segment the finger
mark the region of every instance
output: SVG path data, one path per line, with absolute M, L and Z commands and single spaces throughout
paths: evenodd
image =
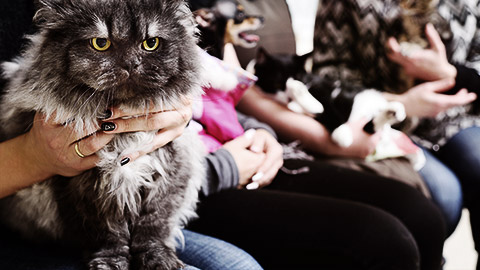
M 252 145 L 253 141 L 254 136 L 255 138 L 256 130 L 254 129 L 249 129 L 240 136 L 235 139 L 238 143 L 239 147 L 245 148 L 249 148 Z
M 192 98 L 186 96 L 181 98 L 181 105 L 174 108 L 165 109 L 163 108 L 159 108 L 154 106 L 153 101 L 145 108 L 121 109 L 123 108 L 111 108 L 106 111 L 104 120 L 110 120 L 119 118 L 141 116 L 147 115 L 155 113 L 160 113 L 167 112 L 178 111 L 187 115 L 190 113 L 191 115 L 191 110 Z
M 445 51 L 445 47 L 438 32 L 436 30 L 434 26 L 430 23 L 429 22 L 426 26 L 426 35 L 432 49 L 433 50 L 440 53 L 444 53 Z
M 263 174 L 261 178 L 257 179 L 254 179 L 256 180 L 255 182 L 259 183 L 259 186 L 262 187 L 269 185 L 273 180 L 282 166 L 283 164 L 283 159 L 279 160 L 276 160 L 268 169 L 264 170 L 262 174 Z M 253 182 L 255 175 L 251 178 Z M 258 170 L 262 170 L 261 168 Z
M 143 116 L 133 118 L 125 119 L 121 119 L 109 120 L 101 124 L 101 128 L 104 132 L 109 133 L 119 133 L 141 131 L 150 131 L 155 130 L 166 129 L 178 126 L 186 126 L 188 122 L 192 117 L 187 114 L 183 114 L 178 111 L 164 111 L 166 112 L 154 113 Z
M 388 54 L 387 52 L 387 57 L 391 60 L 399 64 L 401 64 L 405 62 L 405 56 L 401 54 L 401 49 L 399 44 L 395 38 L 392 37 L 388 39 L 387 43 L 387 47 L 389 50 Z
M 144 155 L 152 152 L 159 148 L 164 146 L 175 139 L 179 137 L 182 133 L 182 131 L 177 129 L 173 129 L 171 130 L 163 130 L 158 132 L 150 146 L 122 157 L 120 159 L 120 163 L 122 166 L 134 161 L 140 157 Z
M 264 151 L 265 150 L 266 138 L 267 137 L 263 136 L 259 135 L 261 136 L 254 136 L 252 143 L 248 149 L 256 153 L 260 153 Z M 256 135 L 261 133 L 258 132 L 254 133 L 256 134 Z
M 451 89 L 455 84 L 455 80 L 453 79 L 448 78 L 448 79 L 437 80 L 437 81 L 426 82 L 422 84 L 421 84 L 417 86 L 424 87 L 428 91 L 439 93 L 447 91 Z
M 112 140 L 114 135 L 102 133 L 97 133 L 78 141 L 74 142 L 69 147 L 73 149 L 71 152 L 76 154 L 80 158 L 88 157 L 92 155 L 102 148 Z
M 454 95 L 450 96 L 442 96 L 446 105 L 449 107 L 464 105 L 468 104 L 474 101 L 477 97 L 476 93 L 470 92 L 469 93 L 466 89 L 462 89 Z
M 92 155 L 84 158 L 80 159 L 80 164 L 78 168 L 79 171 L 83 171 L 96 167 L 100 159 L 97 155 Z

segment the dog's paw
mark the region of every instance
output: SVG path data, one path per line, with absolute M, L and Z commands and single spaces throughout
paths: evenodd
M 405 108 L 403 104 L 399 102 L 394 101 L 388 103 L 385 109 L 384 109 L 374 118 L 375 130 L 377 131 L 384 127 L 386 124 L 390 125 L 390 126 L 394 124 L 399 123 L 405 120 L 407 116 L 406 113 Z
M 167 270 L 180 269 L 186 266 L 179 260 L 174 251 L 164 248 L 155 248 L 135 255 L 135 259 L 137 267 L 136 269 L 143 270 Z
M 119 256 L 121 257 L 98 257 L 91 260 L 88 264 L 88 269 L 91 270 L 128 270 L 129 268 L 129 262 L 127 258 L 123 257 Z
M 353 135 L 351 130 L 349 126 L 345 124 L 343 124 L 337 128 L 332 132 L 331 136 L 333 141 L 338 145 L 344 148 L 346 148 L 353 144 Z

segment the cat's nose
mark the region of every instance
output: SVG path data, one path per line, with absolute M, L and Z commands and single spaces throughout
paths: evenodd
M 122 66 L 122 68 L 130 74 L 130 75 L 138 69 L 140 65 L 140 61 L 138 58 L 134 57 L 131 58 L 133 59 L 130 59 L 126 60 Z

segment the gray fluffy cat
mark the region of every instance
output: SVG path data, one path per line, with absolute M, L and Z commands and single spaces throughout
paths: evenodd
M 31 42 L 20 58 L 13 62 L 4 64 L 4 74 L 9 80 L 4 97 L 0 105 L 2 140 L 12 138 L 27 131 L 32 124 L 34 112 L 41 112 L 57 122 L 72 125 L 78 130 L 95 131 L 99 129 L 98 120 L 107 108 L 115 106 L 148 110 L 149 105 L 165 109 L 175 108 L 183 96 L 200 94 L 198 58 L 193 18 L 186 4 L 180 0 L 44 0 L 38 2 L 39 8 L 34 19 L 39 31 L 30 38 Z M 155 136 L 155 132 L 139 132 L 119 135 L 97 154 L 102 158 L 97 167 L 73 178 L 57 176 L 28 188 L 0 201 L 0 220 L 32 239 L 51 239 L 65 244 L 79 246 L 88 251 L 88 268 L 93 269 L 176 269 L 183 265 L 175 254 L 175 237 L 184 223 L 196 215 L 194 211 L 201 182 L 204 175 L 201 144 L 194 135 L 186 133 L 169 144 L 124 166 L 120 166 L 120 158 L 149 144 Z

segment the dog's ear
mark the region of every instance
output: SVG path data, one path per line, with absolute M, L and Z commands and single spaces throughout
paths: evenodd
M 202 8 L 193 12 L 195 19 L 196 23 L 202 28 L 208 28 L 212 26 L 215 21 L 215 16 L 214 12 L 210 9 L 206 8 Z

